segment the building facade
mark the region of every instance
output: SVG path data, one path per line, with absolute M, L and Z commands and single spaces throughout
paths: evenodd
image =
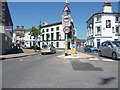
M 38 36 L 37 43 L 38 46 L 41 47 L 42 47 L 43 43 L 44 44 L 48 45 L 51 44 L 55 47 L 59 49 L 64 49 L 65 47 L 65 32 L 64 34 L 63 29 L 62 22 L 58 22 L 56 23 L 51 24 L 45 23 L 41 26 L 41 28 L 42 36 Z M 13 43 L 15 44 L 19 44 L 23 47 L 29 48 L 30 47 L 34 45 L 35 45 L 35 41 L 34 37 L 29 35 L 31 29 L 25 29 L 24 26 L 18 26 L 14 29 L 13 34 Z M 68 47 L 70 50 L 71 46 L 71 33 L 69 33 L 68 36 L 69 40 L 68 38 Z M 75 29 L 74 34 L 76 37 L 76 31 Z
M 12 48 L 12 41 L 13 29 L 13 25 L 11 17 L 7 3 L 8 2 L 4 2 L 0 1 L 0 54 L 4 54 L 9 53 L 9 52 Z
M 86 23 L 87 23 L 87 43 L 88 45 L 92 45 L 96 47 L 99 47 L 101 42 L 108 40 L 114 41 L 118 41 L 120 36 L 120 13 L 116 12 L 114 12 L 112 11 L 112 7 L 111 3 L 104 3 L 104 5 L 103 10 L 99 12 L 94 14 L 90 17 Z
M 14 45 L 15 47 L 18 43 L 21 47 L 29 48 L 34 45 L 35 45 L 35 41 L 34 37 L 29 35 L 30 34 L 30 30 L 32 29 L 25 29 L 24 26 L 17 26 L 13 31 L 13 38 L 12 42 Z M 40 37 L 39 35 L 37 42 L 39 43 L 40 39 Z M 39 45 L 39 44 L 38 43 L 38 45 Z
M 45 23 L 44 27 L 43 25 L 41 30 L 42 32 L 42 33 L 40 45 L 42 46 L 44 44 L 49 44 L 47 45 L 51 44 L 55 47 L 59 49 L 64 49 L 65 47 L 65 32 L 64 34 L 63 29 L 62 22 L 58 22 L 58 23 L 49 24 Z M 68 35 L 68 49 L 72 48 L 71 47 L 71 38 L 72 34 L 71 31 Z M 74 35 L 76 38 L 76 30 L 73 32 L 75 32 Z

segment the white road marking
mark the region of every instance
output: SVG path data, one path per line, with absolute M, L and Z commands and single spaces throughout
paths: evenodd
M 101 59 L 104 61 L 111 61 L 112 62 L 116 60 L 108 59 Z
M 18 60 L 21 61 L 23 61 L 23 59 Z

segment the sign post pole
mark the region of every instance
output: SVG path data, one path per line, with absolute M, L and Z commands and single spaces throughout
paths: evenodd
M 65 56 L 69 55 L 68 54 L 68 43 L 67 34 L 64 35 L 66 35 L 65 44 Z

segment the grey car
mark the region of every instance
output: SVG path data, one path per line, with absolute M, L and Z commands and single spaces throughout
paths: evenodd
M 43 45 L 41 49 L 41 54 L 44 55 L 42 54 L 52 53 L 56 53 L 56 48 L 52 45 Z
M 114 59 L 120 59 L 120 41 L 106 41 L 104 42 L 100 45 L 98 53 L 100 56 L 104 56 L 111 57 Z

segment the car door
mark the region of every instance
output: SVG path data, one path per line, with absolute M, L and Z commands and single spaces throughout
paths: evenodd
M 112 53 L 112 48 L 113 50 L 112 46 L 113 47 L 111 43 L 109 42 L 107 42 L 106 47 L 107 45 L 106 50 L 106 56 L 111 57 Z
M 106 54 L 106 42 L 103 42 L 100 48 L 100 50 L 103 56 L 107 55 Z

